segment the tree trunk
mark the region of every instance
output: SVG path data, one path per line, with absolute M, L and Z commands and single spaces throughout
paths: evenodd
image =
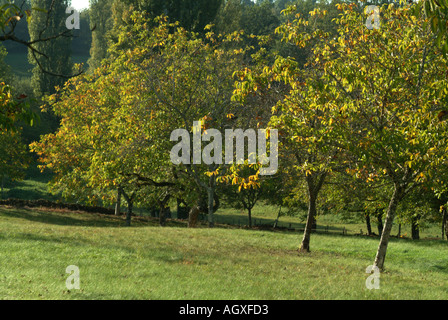
M 414 240 L 418 240 L 420 239 L 419 234 L 419 224 L 418 226 L 420 215 L 416 215 L 418 216 L 412 216 L 411 219 L 411 231 L 412 239 Z
M 274 228 L 278 228 L 277 227 L 281 213 L 282 206 L 281 208 L 280 206 L 279 212 L 278 212 L 276 220 L 275 220 L 273 228 L 276 229 Z
M 445 212 L 446 217 L 445 220 L 446 218 L 445 223 L 445 236 L 447 239 L 448 241 L 448 215 L 446 211 Z
M 165 219 L 172 219 L 172 212 L 170 206 L 168 205 L 169 206 L 165 206 Z
M 180 217 L 181 217 L 183 213 L 182 211 L 183 209 L 181 207 L 181 201 L 178 197 L 176 200 L 177 206 L 177 211 L 176 209 L 177 214 L 177 218 L 180 219 Z
M 251 209 L 249 206 L 248 211 L 248 218 L 249 228 L 253 227 L 252 226 L 252 220 L 251 213 Z
M 306 178 L 308 190 L 308 213 L 307 220 L 300 248 L 298 249 L 299 253 L 302 252 L 310 252 L 310 244 L 311 232 L 315 223 L 315 221 L 317 210 L 317 199 L 319 191 L 320 191 L 326 176 L 326 172 L 314 172 L 314 173 L 307 175 Z
M 156 218 L 157 216 L 157 207 L 155 206 L 151 206 L 149 210 L 150 211 L 150 215 L 152 218 Z
M 316 212 L 313 217 L 312 228 L 312 230 L 317 230 L 317 218 L 316 220 L 317 213 L 317 209 L 316 207 Z
M 364 213 L 365 217 L 367 232 L 367 233 L 370 237 L 372 235 L 372 231 L 370 218 L 370 214 L 367 212 Z
M 390 237 L 394 217 L 399 203 L 403 197 L 405 192 L 404 193 L 405 187 L 397 183 L 396 182 L 393 194 L 388 206 L 387 210 L 385 224 L 381 236 L 376 256 L 374 263 L 374 266 L 380 268 L 378 269 L 383 270 L 384 266 L 385 257 L 386 257 L 387 248 Z
M 400 238 L 401 236 L 401 227 L 402 227 L 401 223 L 399 223 L 398 228 L 398 232 L 397 237 Z
M 448 219 L 447 214 L 447 210 L 445 206 L 444 206 L 442 210 L 442 239 L 443 241 L 446 235 L 448 241 L 448 230 L 447 221 Z
M 308 209 L 308 213 L 307 220 L 301 245 L 299 249 L 299 252 L 310 252 L 310 241 L 311 233 L 315 215 L 316 215 L 316 205 L 317 199 L 316 195 L 312 194 L 309 195 Z
M 199 206 L 193 206 L 190 210 L 189 214 L 188 223 L 188 228 L 195 228 L 197 225 L 198 218 L 200 211 Z
M 166 215 L 167 209 L 163 203 L 161 207 L 160 206 L 159 221 L 159 225 L 163 227 L 164 226 L 166 225 Z
M 116 205 L 115 208 L 115 215 L 118 216 L 120 215 L 121 201 L 121 194 L 122 196 L 121 188 L 118 188 L 117 199 Z
M 382 219 L 382 215 L 383 214 L 379 213 L 377 215 L 377 221 L 378 235 L 380 235 L 381 237 L 384 227 Z
M 211 187 L 207 189 L 208 195 L 208 218 L 209 228 L 214 228 L 214 222 L 215 224 L 214 217 L 214 188 Z
M 126 216 L 126 226 L 130 226 L 131 224 L 131 219 L 133 211 L 133 199 L 130 199 L 126 202 L 128 202 L 128 208 Z
M 1 185 L 1 198 L 3 201 L 4 197 L 4 176 L 2 176 Z
M 127 203 L 126 223 L 126 226 L 130 226 L 131 224 L 131 219 L 133 211 L 133 202 L 135 194 L 134 192 L 130 197 L 129 197 L 127 193 L 122 189 L 124 188 L 120 188 L 121 192 Z
M 177 218 L 180 219 L 184 220 L 188 219 L 188 215 L 190 210 L 190 208 L 186 206 L 186 205 L 182 200 L 178 198 L 177 201 Z M 182 205 L 183 202 L 185 206 Z
M 171 197 L 167 190 L 162 199 L 158 199 L 159 209 L 159 223 L 162 227 L 166 225 L 167 214 L 168 214 L 170 209 L 167 205 Z

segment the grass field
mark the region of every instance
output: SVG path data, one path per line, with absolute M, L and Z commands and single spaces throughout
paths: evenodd
M 19 199 L 36 200 L 43 199 L 53 201 L 61 200 L 61 196 L 49 194 L 48 187 L 48 183 L 51 179 L 51 175 L 41 174 L 35 167 L 30 167 L 27 180 L 19 181 L 10 181 L 6 183 L 3 192 L 2 199 Z M 334 214 L 326 214 L 318 217 L 318 231 L 336 234 L 347 234 L 351 235 L 360 234 L 366 234 L 366 227 L 364 222 L 359 219 L 354 219 L 351 221 L 346 221 Z M 243 227 L 248 225 L 247 213 L 243 210 L 239 210 L 224 207 L 219 209 L 215 216 L 217 223 L 239 226 Z M 257 226 L 261 225 L 268 226 L 272 226 L 277 217 L 278 207 L 261 204 L 254 207 L 253 212 L 253 225 Z M 305 221 L 301 217 L 295 216 L 281 216 L 278 222 L 279 228 L 291 228 L 300 231 L 305 227 Z M 441 226 L 438 224 L 422 223 L 420 227 L 420 233 L 421 239 L 437 239 L 441 237 Z M 410 238 L 411 231 L 409 225 L 403 225 L 401 232 L 402 238 Z M 144 216 L 149 214 L 148 210 L 144 208 L 135 208 L 134 212 L 138 215 Z M 398 226 L 396 223 L 392 230 L 392 235 L 398 235 Z M 378 234 L 376 223 L 372 219 L 372 228 L 373 232 Z M 176 218 L 175 207 L 172 207 L 173 217 Z M 122 207 L 122 212 L 125 212 L 126 207 Z
M 448 246 L 446 242 L 434 240 L 415 241 L 395 239 L 390 242 L 385 271 L 380 277 L 380 290 L 367 290 L 365 282 L 369 275 L 364 271 L 373 261 L 378 242 L 378 238 L 319 234 L 312 235 L 311 254 L 298 255 L 296 251 L 300 238 L 300 233 L 263 231 L 227 227 L 187 229 L 181 221 L 170 221 L 166 228 L 160 228 L 155 220 L 134 220 L 132 228 L 125 228 L 123 218 L 71 212 L 0 208 L 0 299 L 258 299 L 448 299 Z M 80 289 L 68 290 L 64 284 L 69 275 L 64 272 L 69 265 L 78 265 L 80 273 Z

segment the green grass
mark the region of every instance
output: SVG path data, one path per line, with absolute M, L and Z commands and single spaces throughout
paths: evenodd
M 4 198 L 7 199 L 12 198 L 16 199 L 39 200 L 39 199 L 56 200 L 58 197 L 52 197 L 48 192 L 48 188 L 46 183 L 33 180 L 26 180 L 20 181 L 10 182 L 6 187 L 4 191 Z
M 49 191 L 48 187 L 48 183 L 52 178 L 52 174 L 47 172 L 41 173 L 37 167 L 37 163 L 33 163 L 28 169 L 26 173 L 26 179 L 21 181 L 11 181 L 7 180 L 4 185 L 3 195 L 2 196 L 3 199 L 13 199 L 36 200 L 43 199 L 53 201 L 60 200 L 61 197 L 57 195 L 52 195 Z
M 327 231 L 333 234 L 348 234 L 352 235 L 359 234 L 367 234 L 367 228 L 365 222 L 360 219 L 353 218 L 349 221 L 341 219 L 340 215 L 330 213 L 325 215 L 318 216 L 317 221 L 317 231 L 322 233 Z M 254 207 L 252 214 L 252 221 L 254 225 L 268 225 L 272 226 L 277 217 L 278 211 L 278 207 L 267 205 L 261 203 Z M 216 220 L 221 223 L 236 225 L 248 225 L 248 219 L 247 212 L 243 210 L 239 210 L 223 207 L 216 212 Z M 441 238 L 441 225 L 436 223 L 432 223 L 424 221 L 420 226 L 420 235 L 421 239 L 437 239 Z M 305 220 L 306 216 L 302 217 L 298 216 L 281 216 L 278 222 L 279 227 L 295 229 L 299 231 L 303 230 L 305 226 Z M 406 238 L 411 238 L 411 228 L 409 224 L 404 224 L 401 229 L 401 237 Z M 371 226 L 373 233 L 378 234 L 376 221 L 373 217 L 371 220 Z M 398 235 L 398 224 L 395 223 L 392 230 L 392 236 Z
M 311 244 L 312 253 L 299 255 L 296 251 L 301 234 L 290 232 L 257 231 L 237 228 L 187 229 L 184 223 L 171 220 L 165 228 L 158 227 L 155 220 L 134 220 L 132 228 L 125 228 L 123 218 L 69 212 L 0 208 L 0 299 L 262 299 L 448 299 L 448 243 L 434 240 L 414 241 L 395 239 L 390 244 L 386 264 L 386 272 L 381 274 L 379 290 L 366 290 L 366 267 L 372 263 L 379 239 L 365 237 L 313 234 Z M 64 284 L 68 276 L 64 271 L 68 265 L 77 265 L 80 270 L 81 289 L 68 291 Z

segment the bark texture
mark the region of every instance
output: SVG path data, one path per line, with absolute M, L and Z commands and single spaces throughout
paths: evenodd
M 380 240 L 376 256 L 374 263 L 374 266 L 378 267 L 380 270 L 384 270 L 384 264 L 388 245 L 391 233 L 393 222 L 399 202 L 401 201 L 404 196 L 405 192 L 405 187 L 397 183 L 395 185 L 393 194 L 390 201 L 387 209 L 386 218 Z

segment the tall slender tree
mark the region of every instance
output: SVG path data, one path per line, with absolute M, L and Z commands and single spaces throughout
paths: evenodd
M 56 1 L 54 0 L 31 0 L 32 8 L 39 8 L 43 11 L 33 11 L 29 25 L 30 40 L 34 43 L 34 50 L 30 50 L 29 55 L 29 61 L 35 66 L 33 70 L 32 83 L 37 97 L 43 94 L 51 94 L 55 92 L 55 87 L 63 85 L 68 76 L 72 73 L 71 50 L 71 38 L 70 33 L 64 33 L 67 29 L 65 24 L 67 16 L 66 10 L 69 5 L 69 0 Z M 40 39 L 56 37 L 53 41 L 40 41 Z M 57 36 L 62 34 L 64 36 Z
M 214 20 L 222 3 L 222 0 L 115 0 L 113 6 L 113 12 L 115 24 L 117 26 L 127 22 L 132 23 L 130 17 L 130 13 L 132 10 L 145 11 L 154 17 L 164 14 L 168 16 L 171 22 L 180 22 L 180 25 L 189 31 L 199 32 L 202 33 L 205 27 Z
M 92 71 L 100 66 L 102 60 L 107 57 L 108 39 L 109 31 L 113 28 L 112 9 L 112 1 L 108 0 L 90 0 L 90 25 L 92 32 L 92 41 L 90 53 L 91 57 L 88 61 L 89 67 Z

